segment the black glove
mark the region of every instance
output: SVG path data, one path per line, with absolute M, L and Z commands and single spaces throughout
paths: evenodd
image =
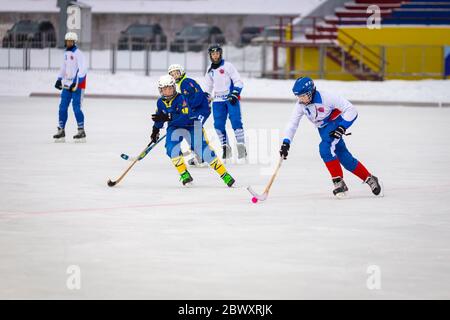
M 159 139 L 160 134 L 159 133 L 160 131 L 161 130 L 155 127 L 154 126 L 151 134 L 151 140 L 149 144 L 149 145 L 153 143 L 156 143 Z
M 74 91 L 75 86 L 76 88 L 76 83 L 72 83 L 69 88 L 70 91 Z
M 280 151 L 280 156 L 284 158 L 286 161 L 288 154 L 288 152 L 290 148 L 290 144 L 286 142 L 284 142 L 281 147 L 279 153 Z
M 346 130 L 343 126 L 340 125 L 334 130 L 329 133 L 329 136 L 336 139 L 339 139 L 345 134 Z
M 229 101 L 231 105 L 236 105 L 237 101 L 238 103 L 239 97 L 238 99 L 239 94 L 238 91 L 234 91 L 232 92 L 227 96 L 227 100 Z
M 59 79 L 58 79 L 55 84 L 55 88 L 57 88 L 59 90 L 63 89 L 62 88 L 62 81 Z
M 160 112 L 162 113 L 158 113 L 152 114 L 152 120 L 155 122 L 162 122 L 171 121 L 171 114 L 166 114 L 168 113 Z
M 205 94 L 204 92 L 206 99 L 207 97 L 208 105 L 211 105 L 211 103 L 213 99 L 209 93 L 205 92 Z

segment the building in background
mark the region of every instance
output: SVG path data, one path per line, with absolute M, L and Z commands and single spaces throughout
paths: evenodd
M 216 26 L 222 30 L 227 40 L 232 43 L 238 43 L 240 39 L 240 32 L 245 27 L 260 27 L 276 25 L 280 16 L 293 16 L 306 15 L 325 0 L 313 0 L 305 1 L 287 0 L 265 1 L 263 6 L 260 0 L 249 0 L 245 1 L 231 0 L 226 1 L 216 0 L 178 0 L 172 1 L 162 0 L 81 0 L 92 8 L 92 46 L 96 49 L 102 49 L 109 48 L 112 43 L 117 43 L 121 32 L 125 30 L 132 24 L 159 24 L 166 35 L 169 42 L 175 38 L 177 32 L 181 31 L 185 26 L 197 23 L 205 23 Z M 57 5 L 57 0 L 16 0 L 14 1 L 4 1 L 0 7 L 0 36 L 3 36 L 7 29 L 19 20 L 50 20 L 58 31 L 59 22 L 59 9 Z
M 444 78 L 448 77 L 450 37 L 450 0 L 429 1 L 413 0 L 234 0 L 81 0 L 90 11 L 91 38 L 88 45 L 90 69 L 109 70 L 145 70 L 146 74 L 165 69 L 172 58 L 183 63 L 191 71 L 199 72 L 205 69 L 208 60 L 204 52 L 209 42 L 226 42 L 225 52 L 237 62 L 238 70 L 251 76 L 277 78 L 296 78 L 302 75 L 308 75 L 314 78 L 338 80 L 366 80 Z M 7 1 L 3 0 L 0 9 L 0 36 L 3 40 L 13 25 L 22 20 L 52 23 L 58 40 L 62 37 L 60 11 L 57 4 L 71 0 L 23 0 Z M 9 51 L 1 53 L 0 68 L 22 67 L 26 70 L 37 65 L 48 68 L 54 68 L 51 51 L 45 58 L 40 54 L 23 53 L 19 58 Z M 2 42 L 3 47 L 21 48 L 8 39 Z M 206 35 L 191 34 L 188 30 L 208 30 Z M 144 30 L 157 30 L 143 34 Z M 36 45 L 29 48 L 47 47 Z M 190 51 L 199 51 L 195 56 Z M 50 48 L 53 42 L 48 41 Z

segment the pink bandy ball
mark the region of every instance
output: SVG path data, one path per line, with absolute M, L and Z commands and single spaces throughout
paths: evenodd
M 258 201 L 259 200 L 255 197 L 254 197 L 251 199 L 253 203 L 257 203 Z

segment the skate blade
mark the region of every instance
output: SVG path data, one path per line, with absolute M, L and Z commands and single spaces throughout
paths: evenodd
M 54 139 L 54 142 L 57 143 L 65 143 L 65 138 L 57 138 L 59 139 Z
M 193 182 L 189 182 L 185 184 L 182 186 L 186 188 L 190 188 L 194 187 L 194 186 Z
M 248 164 L 248 158 L 246 157 L 244 158 L 238 158 L 237 160 L 237 164 Z
M 74 143 L 86 143 L 86 138 L 81 138 L 79 139 L 74 139 Z
M 335 197 L 340 200 L 348 198 L 347 197 L 347 193 L 345 192 L 342 192 L 335 194 Z

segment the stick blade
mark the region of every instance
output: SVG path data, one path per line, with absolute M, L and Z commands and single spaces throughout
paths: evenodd
M 256 193 L 251 187 L 252 186 L 248 186 L 247 189 L 250 193 L 251 195 L 257 199 L 259 200 L 257 201 L 265 201 L 267 199 L 268 195 L 267 193 L 263 193 L 262 195 Z
M 112 187 L 116 185 L 116 182 L 111 180 L 108 180 L 107 185 L 110 187 Z

